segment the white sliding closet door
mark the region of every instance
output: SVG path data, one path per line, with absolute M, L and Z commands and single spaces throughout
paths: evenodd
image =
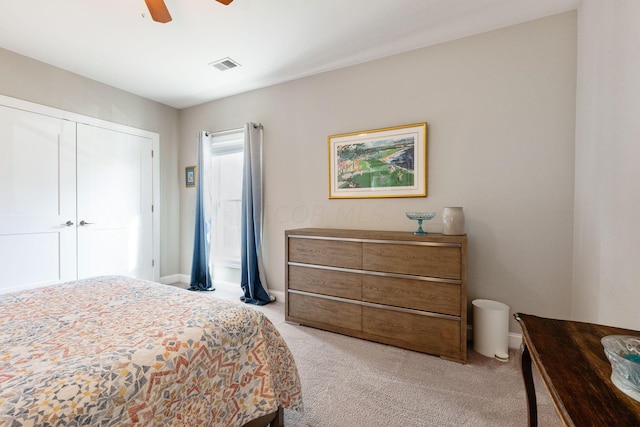
M 153 197 L 153 173 L 152 140 L 145 137 L 78 123 L 77 177 L 78 263 L 78 279 L 103 274 L 123 274 L 153 280 L 153 217 L 152 213 Z
M 8 107 L 0 106 L 0 291 L 17 289 L 30 285 L 38 285 L 76 279 L 76 190 L 75 186 L 76 164 L 76 126 L 73 122 Z

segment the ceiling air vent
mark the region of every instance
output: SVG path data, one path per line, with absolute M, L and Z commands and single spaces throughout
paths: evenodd
M 223 71 L 234 68 L 235 68 L 241 65 L 239 64 L 233 60 L 227 57 L 210 63 L 209 65 L 210 65 L 221 71 Z

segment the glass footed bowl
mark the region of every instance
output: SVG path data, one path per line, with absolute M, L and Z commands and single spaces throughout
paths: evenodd
M 435 217 L 436 213 L 434 212 L 425 213 L 417 212 L 406 212 L 406 215 L 409 219 L 414 220 L 429 220 Z
M 640 402 L 640 337 L 636 336 L 620 335 L 610 335 L 602 338 L 601 342 L 604 348 L 604 352 L 611 364 L 612 368 L 611 380 L 619 389 L 629 396 Z

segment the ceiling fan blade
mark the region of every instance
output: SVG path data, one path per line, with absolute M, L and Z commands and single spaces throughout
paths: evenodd
M 151 15 L 152 19 L 157 22 L 164 23 L 170 22 L 172 19 L 170 14 L 163 0 L 144 0 L 147 6 Z
M 233 0 L 216 0 L 219 2 L 225 5 L 229 5 Z

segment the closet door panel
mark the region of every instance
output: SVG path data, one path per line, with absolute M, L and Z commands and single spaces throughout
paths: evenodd
M 152 142 L 149 138 L 78 123 L 78 160 L 77 167 L 78 185 L 78 277 L 82 278 L 105 274 L 123 274 L 145 279 L 153 280 L 153 229 L 152 208 L 153 198 L 152 189 L 153 175 Z
M 76 279 L 76 230 L 75 226 L 76 190 L 75 186 L 76 162 L 75 154 L 76 134 L 75 123 L 60 119 L 8 107 L 0 106 L 0 272 L 0 291 L 7 291 L 30 286 Z

